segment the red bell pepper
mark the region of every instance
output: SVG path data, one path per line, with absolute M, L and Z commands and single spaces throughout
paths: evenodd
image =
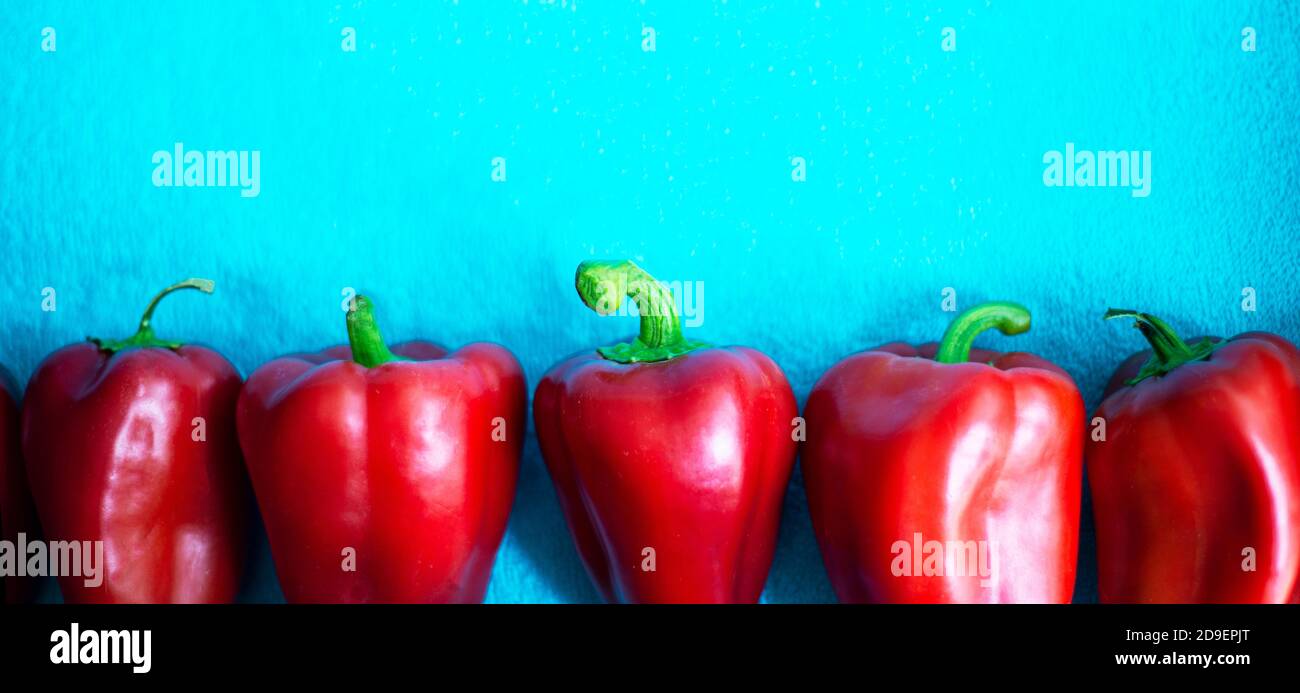
M 1111 309 L 1105 318 L 1132 318 L 1153 349 L 1130 357 L 1112 380 L 1112 388 L 1095 414 L 1105 423 L 1088 441 L 1088 469 L 1097 534 L 1100 599 L 1104 602 L 1212 603 L 1277 603 L 1295 599 L 1300 571 L 1300 353 L 1289 341 L 1270 333 L 1250 332 L 1225 341 L 1210 337 L 1185 343 L 1167 324 L 1150 314 Z
M 478 602 L 483 599 L 513 500 L 525 425 L 527 391 L 521 367 L 508 350 L 494 344 L 474 343 L 449 354 L 440 346 L 425 341 L 386 346 L 374 321 L 372 301 L 359 295 L 345 318 L 350 344 L 312 356 L 287 356 L 264 365 L 250 376 L 238 403 L 239 436 L 264 519 L 279 580 L 288 601 L 325 603 L 398 602 Z
M 640 336 L 633 341 L 578 354 L 551 368 L 535 392 L 534 415 L 540 446 L 580 555 L 596 587 L 606 600 L 644 603 L 755 602 L 760 597 L 773 556 L 783 499 L 796 452 L 792 426 L 798 407 L 780 367 L 763 354 L 745 347 L 715 347 L 684 338 L 671 292 L 631 262 L 588 261 L 579 266 L 575 283 L 584 304 L 603 315 L 617 310 L 625 295 L 636 303 L 640 317 Z
M 889 603 L 1067 603 L 1071 598 L 1075 576 L 1082 467 L 1083 401 L 1068 373 L 1035 355 L 971 349 L 976 334 L 993 327 L 1010 336 L 1029 329 L 1030 313 L 1014 303 L 988 303 L 970 309 L 953 320 L 941 343 L 918 347 L 895 342 L 847 357 L 825 373 L 812 390 L 804 411 L 808 430 L 802 453 L 802 467 L 812 521 L 829 577 L 841 601 Z
M 20 411 L 14 394 L 17 390 L 8 371 L 0 366 L 0 540 L 12 542 L 18 546 L 20 533 L 29 541 L 40 539 L 40 531 L 29 489 L 21 453 L 20 432 Z M 24 603 L 33 599 L 38 582 L 31 577 L 0 574 L 0 604 Z M 15 556 L 16 561 L 27 558 Z
M 227 359 L 211 349 L 157 339 L 150 321 L 160 299 L 183 288 L 212 293 L 212 281 L 191 279 L 166 288 L 149 303 L 135 335 L 121 340 L 98 340 L 70 345 L 50 354 L 33 374 L 26 391 L 22 417 L 22 444 L 32 493 L 47 541 L 103 542 L 102 586 L 87 586 L 84 576 L 64 575 L 59 580 L 65 601 L 75 603 L 229 602 L 235 597 L 242 575 L 252 509 L 247 480 L 240 461 L 234 425 L 234 409 L 242 379 Z

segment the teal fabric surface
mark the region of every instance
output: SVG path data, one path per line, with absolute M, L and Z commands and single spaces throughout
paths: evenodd
M 345 286 L 373 295 L 388 338 L 499 342 L 517 353 L 532 385 L 560 358 L 634 332 L 635 318 L 599 318 L 580 304 L 571 284 L 576 263 L 592 257 L 630 257 L 660 278 L 704 285 L 702 339 L 758 347 L 783 366 L 801 403 L 820 374 L 842 356 L 889 340 L 937 340 L 952 316 L 941 304 L 949 288 L 962 308 L 987 299 L 1018 300 L 1034 311 L 1035 326 L 1026 336 L 981 338 L 991 348 L 1037 351 L 1073 373 L 1091 410 L 1113 365 L 1142 344 L 1135 330 L 1099 319 L 1108 306 L 1140 308 L 1163 316 L 1186 335 L 1265 330 L 1300 339 L 1297 168 L 1300 10 L 1291 2 L 659 2 L 175 2 L 5 2 L 0 29 L 0 308 L 0 357 L 24 382 L 46 353 L 87 335 L 125 336 L 157 289 L 189 275 L 216 279 L 216 295 L 178 294 L 159 308 L 159 334 L 208 343 L 247 373 L 276 355 L 342 341 Z M 488 595 L 492 602 L 572 602 L 596 599 L 571 544 L 531 435 L 512 519 Z M 764 599 L 773 602 L 832 601 L 797 476 L 787 496 L 780 544 Z M 259 194 L 243 196 L 236 187 L 156 187 L 154 154 L 181 142 L 187 149 L 260 151 Z M 1149 196 L 1114 187 L 1048 187 L 1043 156 L 1069 143 L 1082 150 L 1151 151 Z M 244 595 L 253 602 L 280 599 L 264 545 Z M 1096 599 L 1090 525 L 1086 523 L 1076 599 Z M 1254 27 L 1258 50 L 1241 50 L 1245 26 Z M 356 29 L 356 52 L 343 51 L 344 26 Z M 42 51 L 43 28 L 55 29 L 55 52 Z M 46 287 L 56 290 L 57 310 L 41 310 Z M 643 26 L 655 30 L 655 51 L 643 51 Z M 955 30 L 955 52 L 943 51 L 944 27 Z M 506 180 L 493 181 L 495 157 L 505 158 Z M 794 157 L 802 157 L 807 180 L 794 181 Z M 1245 288 L 1253 289 L 1256 311 L 1241 309 Z

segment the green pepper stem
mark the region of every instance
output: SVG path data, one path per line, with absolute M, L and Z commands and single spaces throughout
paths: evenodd
M 577 269 L 576 288 L 585 305 L 601 315 L 609 315 L 618 310 L 625 295 L 634 302 L 640 316 L 640 341 L 652 349 L 684 339 L 672 292 L 630 260 L 616 261 L 593 261 L 582 262 Z
M 1125 382 L 1129 385 L 1133 385 L 1149 377 L 1164 375 L 1181 365 L 1188 362 L 1207 358 L 1218 346 L 1208 338 L 1190 346 L 1164 321 L 1152 315 L 1125 309 L 1108 309 L 1102 318 L 1108 320 L 1119 318 L 1133 318 L 1136 326 L 1152 348 L 1152 357 L 1142 367 L 1135 378 Z
M 1030 328 L 1031 316 L 1028 310 L 1020 304 L 1009 302 L 989 302 L 974 306 L 957 316 L 948 327 L 942 339 L 935 357 L 936 362 L 948 364 L 961 363 L 968 361 L 973 342 L 977 335 L 989 329 L 995 328 L 1005 335 L 1014 335 L 1024 333 Z
M 161 347 L 175 350 L 181 347 L 182 343 L 159 340 L 154 333 L 151 322 L 155 310 L 163 298 L 175 292 L 186 289 L 195 289 L 209 295 L 214 292 L 215 284 L 212 280 L 197 278 L 190 278 L 165 288 L 154 297 L 146 308 L 140 320 L 137 332 L 130 337 L 118 340 L 105 340 L 92 337 L 88 339 L 102 350 L 112 354 L 124 349 L 136 347 Z
M 577 291 L 585 305 L 601 315 L 609 315 L 617 312 L 625 297 L 633 301 L 640 317 L 640 335 L 633 342 L 598 348 L 598 352 L 607 359 L 622 363 L 645 362 L 665 360 L 708 345 L 684 337 L 672 291 L 630 260 L 589 260 L 581 263 L 576 272 L 575 283 Z
M 373 304 L 367 297 L 358 294 L 353 300 L 346 315 L 346 325 L 353 361 L 368 369 L 392 361 L 405 360 L 390 351 L 383 339 L 375 319 Z

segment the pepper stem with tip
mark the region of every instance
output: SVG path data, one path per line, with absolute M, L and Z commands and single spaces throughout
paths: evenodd
M 197 278 L 190 278 L 165 288 L 151 300 L 142 316 L 136 333 L 128 338 L 117 340 L 107 340 L 91 337 L 86 338 L 103 351 L 113 354 L 125 349 L 155 347 L 175 350 L 181 347 L 183 343 L 161 340 L 156 337 L 151 322 L 155 310 L 163 298 L 175 292 L 186 289 L 194 289 L 210 295 L 214 292 L 215 284 L 212 280 Z
M 1135 326 L 1152 347 L 1153 355 L 1141 368 L 1136 376 L 1124 384 L 1133 385 L 1147 378 L 1166 374 L 1184 363 L 1205 359 L 1219 346 L 1207 337 L 1193 345 L 1189 345 L 1164 321 L 1150 314 L 1124 309 L 1108 309 L 1102 319 L 1108 320 L 1119 318 L 1131 318 L 1135 320 Z
M 640 317 L 640 329 L 638 337 L 632 342 L 601 347 L 597 350 L 604 358 L 620 363 L 649 362 L 666 360 L 709 345 L 703 342 L 686 339 L 683 335 L 680 320 L 672 291 L 630 260 L 589 260 L 581 263 L 576 272 L 575 283 L 577 291 L 585 305 L 601 315 L 608 315 L 617 311 L 625 297 L 633 301 Z
M 356 295 L 352 301 L 347 312 L 346 321 L 348 335 L 353 361 L 367 368 L 394 361 L 407 360 L 390 351 L 383 339 L 375 319 L 373 303 L 366 296 Z
M 1025 332 L 1030 328 L 1031 316 L 1028 310 L 1022 305 L 1011 302 L 988 302 L 971 307 L 957 316 L 948 327 L 940 343 L 935 359 L 938 363 L 953 364 L 968 361 L 973 342 L 977 335 L 989 329 L 997 328 L 1003 335 L 1017 335 Z

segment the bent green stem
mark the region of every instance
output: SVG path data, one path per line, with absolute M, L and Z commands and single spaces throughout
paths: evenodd
M 128 338 L 117 340 L 107 340 L 91 337 L 86 338 L 103 351 L 112 354 L 128 348 L 140 348 L 155 347 L 175 350 L 181 347 L 182 343 L 157 339 L 151 324 L 153 313 L 163 298 L 174 292 L 186 289 L 195 289 L 207 294 L 213 293 L 215 284 L 211 279 L 190 278 L 168 287 L 155 296 L 148 305 L 142 316 L 136 333 Z
M 372 303 L 366 296 L 356 295 L 347 313 L 346 322 L 348 335 L 353 361 L 367 368 L 394 361 L 407 360 L 390 351 L 383 339 L 374 317 L 374 308 Z
M 1134 385 L 1147 378 L 1164 375 L 1185 363 L 1208 358 L 1219 345 L 1208 338 L 1203 339 L 1194 345 L 1189 345 L 1164 321 L 1152 315 L 1131 310 L 1121 309 L 1108 309 L 1102 318 L 1108 320 L 1119 318 L 1133 318 L 1136 326 L 1151 346 L 1153 353 L 1151 358 L 1143 364 L 1136 377 L 1126 381 L 1126 385 Z
M 659 282 L 630 260 L 592 260 L 582 262 L 577 269 L 575 280 L 576 289 L 585 305 L 601 315 L 616 313 L 625 297 L 633 301 L 640 317 L 640 333 L 633 342 L 601 347 L 597 350 L 604 358 L 620 363 L 663 361 L 709 345 L 700 341 L 686 339 L 683 335 L 674 297 L 670 289 Z
M 975 338 L 984 331 L 995 328 L 1005 335 L 1014 335 L 1024 333 L 1030 328 L 1031 316 L 1028 310 L 1020 304 L 1009 302 L 989 302 L 974 306 L 956 317 L 945 332 L 935 357 L 936 362 L 948 364 L 967 362 Z

